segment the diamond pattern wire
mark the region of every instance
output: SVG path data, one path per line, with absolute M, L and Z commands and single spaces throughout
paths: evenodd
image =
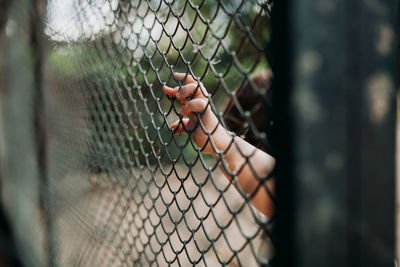
M 259 0 L 174 0 L 125 1 L 87 0 L 64 1 L 49 0 L 45 22 L 45 33 L 50 44 L 44 71 L 45 80 L 48 140 L 48 192 L 50 196 L 54 259 L 59 266 L 261 266 L 268 266 L 273 256 L 273 244 L 270 237 L 274 213 L 264 209 L 266 205 L 273 209 L 274 198 L 271 171 L 264 175 L 259 169 L 272 164 L 251 159 L 263 150 L 271 154 L 266 136 L 271 121 L 268 117 L 270 72 L 266 52 L 270 31 L 269 23 L 271 2 Z M 240 174 L 245 172 L 251 183 L 251 190 L 242 184 Z M 230 150 L 238 160 L 229 161 Z M 249 143 L 257 147 L 247 151 Z M 227 145 L 221 149 L 221 142 Z

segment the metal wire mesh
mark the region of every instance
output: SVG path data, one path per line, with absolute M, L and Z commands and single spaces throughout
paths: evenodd
M 267 183 L 270 175 L 259 177 L 250 159 L 255 152 L 248 154 L 237 150 L 257 179 L 254 191 L 250 192 L 242 188 L 237 178 L 241 170 L 232 171 L 224 160 L 224 151 L 219 151 L 211 137 L 219 126 L 209 130 L 202 118 L 209 108 L 220 124 L 233 132 L 229 137 L 230 146 L 235 146 L 235 136 L 240 136 L 259 148 L 271 153 L 266 136 L 270 122 L 267 116 L 270 76 L 266 53 L 269 36 L 269 1 L 209 1 L 205 0 L 147 1 L 77 1 L 65 2 L 53 0 L 48 2 L 45 30 L 52 48 L 48 52 L 44 73 L 48 138 L 48 192 L 50 196 L 48 211 L 53 222 L 50 229 L 53 262 L 61 266 L 186 266 L 190 265 L 209 266 L 249 266 L 268 265 L 273 256 L 273 246 L 270 236 L 272 220 L 253 206 L 252 198 L 262 189 L 268 191 L 268 199 L 262 200 L 273 202 L 273 193 Z M 197 125 L 190 127 L 183 124 L 184 118 L 181 113 L 182 103 L 175 97 L 166 95 L 164 86 L 183 88 L 184 83 L 172 75 L 177 72 L 183 73 L 187 80 L 192 76 L 197 87 L 186 101 L 191 101 L 200 90 L 208 90 L 204 93 L 207 104 L 203 112 L 191 113 Z M 178 120 L 184 131 L 179 136 L 169 127 Z M 194 136 L 200 130 L 208 141 L 201 147 Z M 213 157 L 204 152 L 208 144 L 217 155 Z

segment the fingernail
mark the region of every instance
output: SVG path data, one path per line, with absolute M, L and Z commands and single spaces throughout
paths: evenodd
M 174 135 L 178 132 L 179 126 L 176 127 L 172 129 L 172 134 L 174 134 Z

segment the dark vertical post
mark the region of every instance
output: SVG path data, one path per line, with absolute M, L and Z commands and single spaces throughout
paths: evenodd
M 34 116 L 35 138 L 39 174 L 40 202 L 43 213 L 45 224 L 45 243 L 47 255 L 47 263 L 49 267 L 55 266 L 55 253 L 54 249 L 55 243 L 54 241 L 52 207 L 50 193 L 48 189 L 49 185 L 47 160 L 47 145 L 46 112 L 45 93 L 43 83 L 43 66 L 45 51 L 43 36 L 44 20 L 47 1 L 45 0 L 33 0 L 31 14 L 31 44 L 33 52 L 33 68 L 34 82 L 33 86 L 35 99 L 34 104 Z
M 277 167 L 277 262 L 279 266 L 394 266 L 395 162 L 395 100 L 397 85 L 397 0 L 369 1 L 326 0 L 322 1 L 302 0 L 291 0 L 286 5 L 277 1 L 273 36 L 275 63 L 274 99 L 276 120 L 275 147 L 279 163 Z
M 272 87 L 272 105 L 274 125 L 270 134 L 270 140 L 273 147 L 277 162 L 274 172 L 277 186 L 276 189 L 277 200 L 276 205 L 276 216 L 277 222 L 274 229 L 273 239 L 276 250 L 273 266 L 292 266 L 296 260 L 294 257 L 294 226 L 293 221 L 295 216 L 294 201 L 296 191 L 294 187 L 293 182 L 292 136 L 293 132 L 291 128 L 293 124 L 292 121 L 289 101 L 292 85 L 292 68 L 288 67 L 292 65 L 292 46 L 290 21 L 291 23 L 289 6 L 287 1 L 274 1 L 272 13 L 272 31 L 270 51 L 270 62 L 274 76 Z

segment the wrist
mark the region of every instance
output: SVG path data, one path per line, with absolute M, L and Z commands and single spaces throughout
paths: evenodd
M 226 153 L 234 139 L 234 135 L 223 127 L 220 123 L 214 133 L 212 135 L 212 139 L 214 144 L 214 148 L 210 143 L 209 145 L 210 149 L 208 154 L 211 154 L 214 158 L 218 159 L 222 154 Z

